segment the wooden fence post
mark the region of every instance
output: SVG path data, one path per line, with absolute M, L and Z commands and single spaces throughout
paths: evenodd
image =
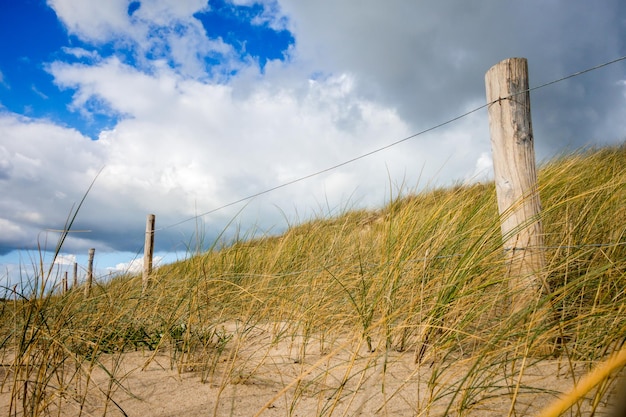
M 144 253 L 143 272 L 142 283 L 142 294 L 148 288 L 150 275 L 152 271 L 153 259 L 154 233 L 155 221 L 155 215 L 150 213 L 147 217 L 146 226 L 145 238 Z
M 530 108 L 530 95 L 528 89 L 528 67 L 526 58 L 511 58 L 500 62 L 487 71 L 485 78 L 488 108 L 495 181 L 504 247 L 509 261 L 509 282 L 513 294 L 512 311 L 517 312 L 527 307 L 541 295 L 543 291 L 549 291 L 543 275 L 545 268 L 545 260 L 542 224 L 540 219 L 541 207 L 537 184 L 533 135 Z
M 89 252 L 88 264 L 87 275 L 87 279 L 85 285 L 84 291 L 84 295 L 86 298 L 90 296 L 90 294 L 93 278 L 93 261 L 95 252 L 95 248 L 90 248 L 88 254 Z
M 76 262 L 74 262 L 73 269 L 73 277 L 72 288 L 77 288 L 78 284 L 78 263 Z
M 68 271 L 64 271 L 64 275 L 62 281 L 62 294 L 65 295 L 68 291 Z

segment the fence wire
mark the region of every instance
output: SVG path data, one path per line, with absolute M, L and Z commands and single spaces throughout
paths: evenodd
M 626 60 L 626 55 L 620 57 L 542 84 L 484 104 L 443 122 L 373 150 L 331 166 L 326 168 L 298 178 L 252 194 L 194 216 L 155 230 L 158 231 L 172 228 L 197 219 L 235 205 L 272 192 L 311 178 L 334 170 L 370 156 L 396 146 L 409 140 L 425 134 L 455 122 L 481 110 L 499 101 L 509 99 L 518 95 L 528 93 L 534 91 L 565 81 L 619 62 Z

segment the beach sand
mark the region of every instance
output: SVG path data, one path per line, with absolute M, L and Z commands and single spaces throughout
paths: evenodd
M 481 364 L 483 371 L 465 379 L 471 367 L 476 365 L 477 356 L 439 359 L 435 351 L 417 366 L 414 351 L 378 350 L 371 352 L 355 338 L 318 339 L 314 337 L 274 339 L 275 333 L 257 329 L 240 340 L 231 340 L 229 347 L 218 355 L 214 352 L 186 356 L 167 348 L 102 355 L 90 371 L 86 362 L 82 364 L 83 376 L 74 376 L 62 391 L 55 390 L 55 380 L 49 382 L 48 415 L 82 416 L 220 416 L 432 416 L 455 415 L 480 416 L 509 416 L 513 397 L 516 416 L 537 415 L 539 411 L 573 386 L 570 364 L 564 359 L 519 362 L 507 365 Z M 4 384 L 0 396 L 0 416 L 9 415 L 11 399 L 11 369 L 3 369 Z M 574 373 L 579 377 L 590 370 L 589 364 L 574 364 Z M 589 415 L 593 401 L 585 400 L 579 404 L 581 415 Z M 13 415 L 23 416 L 21 398 L 14 398 Z M 606 415 L 606 404 L 603 399 L 595 415 Z M 69 380 L 70 368 L 64 371 Z M 577 405 L 570 415 L 576 415 Z

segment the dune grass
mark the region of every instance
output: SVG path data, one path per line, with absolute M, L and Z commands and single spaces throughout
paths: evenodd
M 549 161 L 540 168 L 539 181 L 545 237 L 546 275 L 552 291 L 516 315 L 509 312 L 510 292 L 493 184 L 464 185 L 398 196 L 377 211 L 349 210 L 332 217 L 322 217 L 293 225 L 280 236 L 241 236 L 232 242 L 156 270 L 146 291 L 142 293 L 141 276 L 122 276 L 95 287 L 87 300 L 78 288 L 61 295 L 51 290 L 35 298 L 7 291 L 0 310 L 0 392 L 10 396 L 9 415 L 48 416 L 71 408 L 75 415 L 86 415 L 90 405 L 99 404 L 99 415 L 125 415 L 117 398 L 129 395 L 121 362 L 128 351 L 144 351 L 146 366 L 156 353 L 168 353 L 172 370 L 197 373 L 199 381 L 219 386 L 212 415 L 228 415 L 219 399 L 225 388 L 271 375 L 281 382 L 275 397 L 285 399 L 284 415 L 296 415 L 305 397 L 317 400 L 316 416 L 393 413 L 402 398 L 402 415 L 523 415 L 538 397 L 551 402 L 597 363 L 623 347 L 626 326 L 626 146 L 578 151 Z M 574 401 L 573 415 L 587 415 L 605 404 L 614 380 L 611 375 L 585 392 L 586 400 Z M 544 385 L 532 379 L 532 370 L 544 364 L 556 367 L 563 389 Z M 270 352 L 281 343 L 288 344 L 297 373 L 283 372 Z M 410 357 L 412 366 L 401 378 L 394 377 L 400 359 Z M 375 406 L 361 398 L 360 393 L 383 394 Z M 541 309 L 551 313 L 540 317 L 533 313 Z M 94 380 L 96 370 L 108 377 Z M 265 412 L 271 401 L 256 412 Z

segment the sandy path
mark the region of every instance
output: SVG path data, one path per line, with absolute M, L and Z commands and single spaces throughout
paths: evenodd
M 121 416 L 217 416 L 301 416 L 440 416 L 445 414 L 448 404 L 463 405 L 465 416 L 500 416 L 508 414 L 518 380 L 515 373 L 496 366 L 486 368 L 485 372 L 464 385 L 472 388 L 460 390 L 453 402 L 450 387 L 466 374 L 473 361 L 461 359 L 441 366 L 431 362 L 420 366 L 414 365 L 414 352 L 367 352 L 362 345 L 335 341 L 333 345 L 321 348 L 321 343 L 313 341 L 307 345 L 306 355 L 302 358 L 302 341 L 286 340 L 272 344 L 268 335 L 261 332 L 220 356 L 211 373 L 199 365 L 193 365 L 193 358 L 188 358 L 191 364 L 180 370 L 170 359 L 170 352 L 132 352 L 102 358 L 102 363 L 117 376 L 118 384 L 110 385 L 110 378 L 100 369 L 93 370 L 91 386 L 81 413 L 87 416 Z M 562 361 L 544 361 L 525 369 L 515 407 L 517 415 L 533 415 L 556 398 L 556 391 L 562 392 L 571 389 L 572 381 Z M 80 397 L 85 387 L 74 382 L 65 392 L 60 416 L 79 415 L 79 404 L 71 397 Z M 0 415 L 9 415 L 10 395 L 6 385 L 0 394 Z M 453 406 L 446 415 L 455 415 L 459 412 Z M 577 373 L 581 374 L 589 368 L 579 365 Z M 586 400 L 582 408 L 589 411 L 590 403 Z M 106 401 L 107 390 L 115 402 Z M 58 410 L 57 405 L 51 404 L 50 411 Z M 236 359 L 230 360 L 236 349 Z

